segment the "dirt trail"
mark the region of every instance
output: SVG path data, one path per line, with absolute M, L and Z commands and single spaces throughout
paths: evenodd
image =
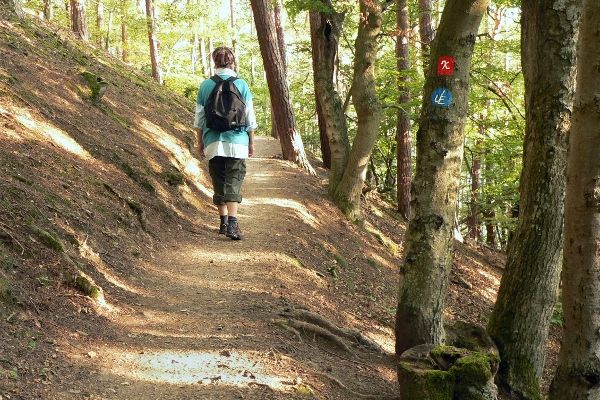
M 236 242 L 217 234 L 217 216 L 210 221 L 199 221 L 206 228 L 191 236 L 182 233 L 151 260 L 142 264 L 143 275 L 113 278 L 128 295 L 121 299 L 107 298 L 112 311 L 103 311 L 107 329 L 102 332 L 76 335 L 60 345 L 74 366 L 61 372 L 63 379 L 56 392 L 56 399 L 279 399 L 310 398 L 345 399 L 357 397 L 334 381 L 339 380 L 356 392 L 379 394 L 394 392 L 394 373 L 390 366 L 390 357 L 361 350 L 356 350 L 356 356 L 342 351 L 323 340 L 314 341 L 304 334 L 301 339 L 273 322 L 283 308 L 291 305 L 335 313 L 335 307 L 327 301 L 328 284 L 324 277 L 305 267 L 293 256 L 296 237 L 288 233 L 311 235 L 327 226 L 302 201 L 309 188 L 297 188 L 294 177 L 302 173 L 288 163 L 277 158 L 280 151 L 277 141 L 259 137 L 256 157 L 248 161 L 248 173 L 239 217 L 245 240 Z

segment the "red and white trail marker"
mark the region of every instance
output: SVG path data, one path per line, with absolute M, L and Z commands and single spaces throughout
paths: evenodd
M 437 71 L 438 75 L 452 75 L 454 74 L 454 70 L 455 62 L 454 57 L 450 56 L 441 56 L 438 58 Z

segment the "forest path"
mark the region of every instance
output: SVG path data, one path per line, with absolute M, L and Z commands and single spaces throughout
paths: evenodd
M 257 138 L 257 156 L 247 161 L 248 171 L 243 190 L 244 200 L 240 208 L 239 221 L 246 240 L 236 242 L 217 233 L 218 217 L 199 222 L 207 229 L 196 236 L 176 238 L 151 260 L 141 265 L 142 274 L 130 277 L 121 286 L 131 295 L 119 300 L 120 311 L 106 313 L 108 331 L 87 343 L 75 357 L 81 369 L 68 392 L 76 398 L 97 399 L 275 399 L 315 398 L 342 399 L 354 398 L 352 394 L 335 383 L 336 378 L 357 392 L 379 394 L 394 392 L 394 374 L 390 357 L 363 351 L 355 357 L 322 340 L 313 341 L 305 336 L 302 340 L 273 322 L 284 308 L 292 305 L 314 309 L 337 309 L 338 305 L 329 303 L 326 280 L 303 266 L 293 255 L 293 240 L 286 236 L 290 229 L 301 236 L 327 227 L 303 203 L 304 192 L 296 190 L 298 169 L 279 159 L 280 149 L 277 141 L 265 138 Z

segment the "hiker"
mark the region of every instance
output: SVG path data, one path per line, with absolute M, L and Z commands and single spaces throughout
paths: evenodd
M 202 158 L 206 157 L 209 161 L 209 171 L 213 186 L 213 203 L 217 206 L 220 217 L 219 234 L 224 234 L 233 240 L 243 239 L 237 217 L 238 205 L 242 201 L 241 188 L 246 172 L 245 159 L 252 157 L 254 150 L 254 132 L 257 126 L 252 100 L 252 94 L 248 85 L 243 79 L 238 78 L 234 70 L 235 60 L 233 52 L 228 47 L 219 47 L 213 51 L 212 56 L 216 68 L 215 75 L 201 83 L 198 92 L 194 125 L 197 135 L 199 153 Z

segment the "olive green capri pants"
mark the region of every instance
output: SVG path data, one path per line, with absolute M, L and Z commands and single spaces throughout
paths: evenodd
M 246 172 L 246 164 L 244 159 L 216 156 L 209 160 L 209 171 L 212 181 L 214 193 L 212 202 L 216 205 L 222 205 L 228 202 L 236 202 L 241 203 L 242 199 L 241 192 L 241 188 Z

